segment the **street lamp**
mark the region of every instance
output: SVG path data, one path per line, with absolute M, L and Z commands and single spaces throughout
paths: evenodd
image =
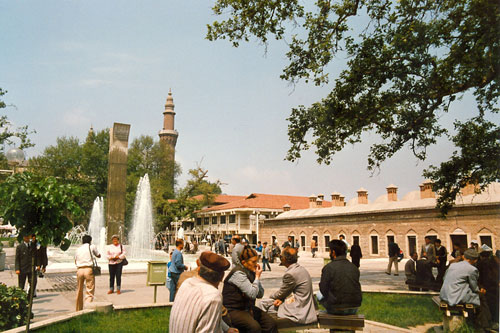
M 25 154 L 24 153 L 21 149 L 17 148 L 11 148 L 5 155 L 7 159 L 9 165 L 13 167 L 14 174 L 15 172 L 16 174 L 16 167 L 24 162 L 25 158 Z

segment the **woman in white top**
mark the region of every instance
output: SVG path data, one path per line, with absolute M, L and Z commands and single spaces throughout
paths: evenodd
M 121 279 L 123 263 L 122 263 L 126 253 L 121 243 L 118 235 L 112 235 L 112 244 L 107 246 L 107 255 L 109 262 L 108 262 L 110 281 L 110 288 L 107 294 L 112 294 L 114 291 L 114 282 L 116 276 L 117 294 L 121 294 Z

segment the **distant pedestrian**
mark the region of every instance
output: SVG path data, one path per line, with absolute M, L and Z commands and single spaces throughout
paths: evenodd
M 261 241 L 258 241 L 256 248 L 255 248 L 258 254 L 259 258 L 263 257 L 262 256 L 262 252 L 263 248 Z
M 412 252 L 410 256 L 409 260 L 406 262 L 405 267 L 406 285 L 407 284 L 410 291 L 420 291 L 420 289 L 417 285 L 417 278 L 416 263 L 418 258 L 418 254 L 416 252 Z
M 297 239 L 295 242 L 295 244 L 294 248 L 297 249 L 298 252 L 300 249 L 300 245 Z
M 180 239 L 177 239 L 175 245 L 176 243 L 176 248 L 172 255 L 172 263 L 169 270 L 171 276 L 171 280 L 169 288 L 170 294 L 169 298 L 170 302 L 174 302 L 176 291 L 178 281 L 181 274 L 184 270 L 188 270 L 188 267 L 184 265 L 182 251 L 184 247 L 184 240 Z
M 362 253 L 361 248 L 358 243 L 358 241 L 355 241 L 351 248 L 350 254 L 352 261 L 352 262 L 355 266 L 359 268 L 360 266 L 360 260 L 362 257 Z
M 112 235 L 112 244 L 107 246 L 107 253 L 109 273 L 109 287 L 108 294 L 112 294 L 114 291 L 114 283 L 116 277 L 117 294 L 121 294 L 121 278 L 123 266 L 123 261 L 125 258 L 126 253 L 119 239 L 119 235 Z
M 44 273 L 46 272 L 46 268 L 48 264 L 47 248 L 39 243 L 36 239 L 36 235 L 32 235 L 32 246 L 36 246 L 35 255 L 35 265 L 36 269 L 35 273 L 38 277 L 42 278 Z M 36 291 L 36 287 L 34 290 L 34 297 L 37 297 Z
M 445 247 L 441 245 L 441 240 L 437 238 L 434 242 L 434 244 L 436 252 L 436 262 L 438 273 L 438 274 L 436 278 L 436 282 L 441 286 L 443 282 L 444 276 L 446 270 L 447 258 L 447 251 Z
M 263 243 L 262 254 L 262 259 L 263 271 L 265 271 L 267 266 L 269 271 L 271 271 L 271 267 L 270 266 L 269 261 L 272 255 L 272 253 L 270 247 L 268 247 L 268 243 L 266 242 Z
M 387 267 L 386 274 L 390 275 L 391 273 L 392 264 L 394 264 L 395 268 L 395 274 L 393 275 L 397 276 L 399 275 L 398 266 L 398 256 L 400 252 L 400 250 L 398 244 L 392 241 L 391 241 L 388 246 L 388 250 L 389 262 Z
M 237 265 L 241 264 L 240 260 L 239 258 L 244 248 L 245 247 L 241 244 L 241 240 L 240 236 L 236 235 L 232 238 L 232 242 L 234 245 L 231 255 L 232 259 L 232 263 L 233 267 Z
M 316 253 L 318 249 L 317 247 L 317 243 L 315 239 L 313 238 L 311 241 L 311 249 L 312 257 L 315 258 L 315 253 Z
M 31 235 L 23 236 L 23 241 L 16 247 L 15 262 L 15 271 L 18 276 L 18 287 L 24 290 L 26 283 L 27 278 L 29 284 L 31 282 L 32 272 L 32 255 L 34 255 L 34 243 L 31 242 Z M 37 277 L 35 273 L 33 283 L 34 287 L 34 291 L 36 291 Z
M 77 311 L 83 310 L 83 304 L 84 300 L 83 293 L 84 283 L 85 285 L 85 302 L 88 303 L 93 302 L 95 290 L 95 277 L 93 273 L 93 257 L 101 258 L 101 256 L 95 245 L 91 245 L 92 238 L 89 234 L 82 237 L 82 245 L 77 250 L 75 256 L 75 263 L 77 267 L 77 287 L 76 310 Z
M 345 238 L 345 236 L 341 234 L 340 236 L 339 234 L 339 240 L 343 241 L 346 245 L 347 252 L 349 252 L 350 246 L 350 245 Z
M 435 264 L 436 258 L 436 253 L 435 248 L 432 242 L 432 238 L 429 236 L 425 236 L 424 238 L 425 244 L 422 245 L 421 250 L 420 257 L 426 257 L 429 262 L 433 265 Z
M 285 249 L 287 247 L 294 247 L 293 237 L 292 236 L 288 236 L 288 240 L 286 241 L 282 244 L 282 248 Z

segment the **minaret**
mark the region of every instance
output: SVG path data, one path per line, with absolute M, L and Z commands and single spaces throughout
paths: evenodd
M 174 109 L 175 105 L 174 104 L 171 89 L 168 94 L 165 106 L 165 111 L 163 112 L 164 118 L 163 125 L 163 129 L 159 133 L 160 140 L 167 144 L 171 151 L 171 160 L 175 161 L 175 148 L 178 136 L 178 132 L 174 128 L 174 122 L 175 114 Z

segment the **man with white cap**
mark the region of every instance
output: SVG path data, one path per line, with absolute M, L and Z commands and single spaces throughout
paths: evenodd
M 479 293 L 485 294 L 485 290 L 479 288 L 478 283 L 479 274 L 478 269 L 474 266 L 478 259 L 479 255 L 475 249 L 469 249 L 464 252 L 464 260 L 449 266 L 448 270 L 446 272 L 443 284 L 440 293 L 440 298 L 450 306 L 454 306 L 458 304 L 472 304 L 479 306 L 480 304 Z

